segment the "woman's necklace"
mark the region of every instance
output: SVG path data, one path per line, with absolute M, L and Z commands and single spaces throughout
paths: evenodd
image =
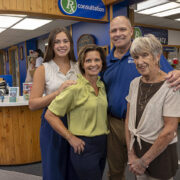
M 148 98 L 153 86 L 153 83 L 149 83 L 149 87 L 147 91 L 145 92 L 143 92 L 142 87 L 143 83 L 140 79 L 139 87 L 139 91 L 138 104 L 140 108 L 141 111 L 144 109 L 149 100 L 149 98 Z

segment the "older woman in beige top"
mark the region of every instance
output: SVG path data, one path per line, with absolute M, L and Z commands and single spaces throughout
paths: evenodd
M 172 88 L 170 88 L 165 80 L 166 73 L 160 70 L 159 64 L 160 56 L 162 52 L 162 45 L 154 36 L 149 34 L 145 37 L 140 37 L 134 40 L 131 47 L 130 52 L 134 60 L 134 62 L 138 71 L 142 76 L 134 79 L 131 83 L 129 93 L 125 100 L 128 100 L 126 122 L 126 139 L 128 151 L 128 162 L 130 171 L 136 175 L 138 180 L 149 180 L 172 179 L 176 172 L 178 165 L 177 150 L 176 146 L 177 140 L 177 134 L 176 134 L 178 123 L 178 117 L 180 117 L 179 104 L 180 106 L 180 92 L 178 91 L 174 92 Z

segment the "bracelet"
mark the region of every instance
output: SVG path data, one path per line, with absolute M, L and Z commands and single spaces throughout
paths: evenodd
M 140 159 L 140 163 L 143 168 L 147 169 L 149 166 L 148 165 L 146 166 L 144 161 L 140 158 L 139 161 Z

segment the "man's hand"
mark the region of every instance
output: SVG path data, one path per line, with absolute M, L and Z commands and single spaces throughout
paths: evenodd
M 180 89 L 180 70 L 174 70 L 170 72 L 169 72 L 166 77 L 167 80 L 171 88 L 172 86 L 174 88 L 174 92 L 175 91 Z

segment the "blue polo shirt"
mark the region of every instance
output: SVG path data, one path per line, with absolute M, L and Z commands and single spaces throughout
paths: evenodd
M 109 55 L 107 57 L 107 67 L 106 71 L 102 74 L 102 79 L 104 82 L 106 89 L 107 96 L 108 102 L 108 113 L 116 117 L 121 118 L 125 118 L 127 109 L 127 102 L 125 98 L 128 95 L 129 91 L 130 82 L 136 77 L 140 76 L 140 75 L 137 70 L 133 59 L 131 56 L 129 51 L 123 56 L 121 60 L 117 58 L 114 57 L 114 52 L 115 48 L 113 48 Z M 165 56 L 161 56 L 160 63 L 161 69 L 166 72 L 173 70 L 173 69 L 164 57 Z

